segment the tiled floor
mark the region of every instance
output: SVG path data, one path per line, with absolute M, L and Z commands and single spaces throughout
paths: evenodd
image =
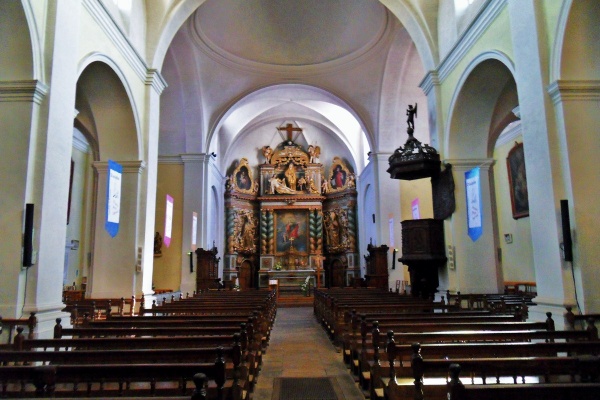
M 252 398 L 254 400 L 271 400 L 273 388 L 273 378 L 280 377 L 335 377 L 342 389 L 344 400 L 364 400 L 364 397 L 354 382 L 348 370 L 342 360 L 342 354 L 338 353 L 324 331 L 315 319 L 312 307 L 302 307 L 298 308 L 279 308 L 267 351 L 263 357 L 263 365 Z

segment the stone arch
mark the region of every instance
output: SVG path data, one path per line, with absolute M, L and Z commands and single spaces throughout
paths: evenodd
M 76 108 L 79 112 L 77 116 L 78 121 L 98 144 L 98 160 L 137 160 L 142 159 L 142 143 L 139 118 L 131 90 L 123 73 L 114 62 L 104 55 L 94 54 L 80 63 L 80 71 L 76 89 Z
M 597 22 L 597 17 L 600 13 L 600 3 L 594 0 L 569 0 L 564 2 L 561 9 L 557 26 L 556 38 L 551 56 L 550 75 L 550 83 L 558 79 L 565 80 L 600 80 L 600 67 L 597 62 L 600 57 L 600 26 Z
M 99 297 L 111 297 L 116 294 L 132 292 L 137 284 L 136 270 L 130 267 L 139 261 L 139 220 L 138 210 L 140 198 L 140 181 L 145 164 L 143 160 L 143 143 L 137 110 L 132 93 L 125 75 L 113 60 L 104 54 L 94 53 L 82 59 L 79 65 L 79 77 L 76 84 L 75 107 L 77 111 L 74 124 L 88 139 L 93 149 L 93 164 L 94 170 L 89 214 L 93 216 L 85 228 L 90 241 L 86 245 L 92 255 L 88 263 L 88 294 Z M 121 183 L 120 216 L 118 238 L 114 238 L 105 231 L 108 175 L 107 163 L 110 159 L 122 165 Z M 113 281 L 113 276 L 120 276 L 118 282 Z
M 514 77 L 514 64 L 505 54 L 497 51 L 483 53 L 474 59 L 466 69 L 460 79 L 450 104 L 447 129 L 445 133 L 443 154 L 448 158 L 468 159 L 479 158 L 486 158 L 490 156 L 490 142 L 495 140 L 500 133 L 494 123 L 500 123 L 519 104 L 508 105 L 503 103 L 499 103 L 499 99 L 506 99 L 506 93 L 516 93 L 511 87 L 517 88 Z M 497 136 L 492 138 L 492 132 Z
M 456 258 L 462 260 L 460 267 L 453 271 L 448 271 L 448 278 L 456 284 L 455 290 L 472 291 L 499 291 L 503 282 L 502 265 L 496 253 L 499 243 L 498 220 L 496 206 L 496 195 L 494 185 L 494 168 L 505 168 L 502 160 L 493 160 L 494 145 L 502 130 L 516 118 L 513 111 L 518 105 L 518 95 L 514 75 L 514 66 L 510 58 L 500 51 L 490 51 L 481 54 L 473 59 L 462 74 L 456 86 L 456 90 L 451 101 L 442 154 L 452 164 L 456 183 L 456 212 L 449 221 L 449 228 L 446 232 L 448 242 L 453 243 L 456 249 Z M 479 210 L 483 226 L 482 236 L 470 237 L 465 222 L 467 216 L 465 208 L 466 198 L 464 183 L 464 172 L 479 166 L 479 175 L 481 203 Z
M 8 1 L 3 1 L 0 5 L 0 32 L 3 42 L 3 53 L 0 59 L 0 69 L 3 81 L 19 81 L 37 79 L 43 81 L 43 78 L 39 52 L 39 40 L 36 35 L 36 29 L 32 25 L 34 20 L 32 16 L 32 11 L 28 2 Z

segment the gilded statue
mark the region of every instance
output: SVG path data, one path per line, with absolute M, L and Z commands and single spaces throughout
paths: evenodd
M 231 176 L 228 176 L 227 175 L 225 184 L 226 192 L 231 192 L 233 189 L 234 188 L 232 178 Z
M 296 188 L 300 191 L 306 190 L 307 186 L 307 182 L 304 176 L 303 176 L 298 179 L 297 185 L 298 187 Z
M 293 163 L 290 163 L 287 169 L 284 174 L 287 182 L 287 187 L 293 190 L 296 190 L 297 186 L 297 180 L 296 171 L 295 167 Z
M 338 247 L 340 244 L 340 225 L 336 213 L 333 211 L 329 211 L 325 216 L 324 220 L 326 231 L 326 237 L 329 247 Z
M 330 190 L 328 181 L 327 180 L 323 180 L 321 187 L 321 190 L 323 194 L 325 194 L 329 193 Z
M 314 179 L 309 178 L 308 185 L 309 192 L 312 193 L 318 194 L 319 192 L 315 185 L 315 183 Z
M 319 146 L 317 146 L 309 145 L 308 150 L 309 156 L 309 163 L 317 163 L 319 162 L 320 152 L 321 151 Z
M 246 249 L 254 249 L 254 245 L 256 233 L 256 223 L 253 216 L 247 214 L 246 218 L 246 222 L 243 229 L 244 229 L 242 241 L 242 247 Z
M 273 153 L 273 151 L 271 147 L 269 146 L 263 146 L 262 148 L 263 156 L 265 157 L 266 163 L 267 164 L 271 164 L 271 160 Z
M 355 181 L 355 174 L 352 173 L 348 175 L 347 186 L 349 188 L 353 188 L 356 186 Z

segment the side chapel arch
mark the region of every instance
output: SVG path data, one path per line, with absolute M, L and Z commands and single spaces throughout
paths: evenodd
M 92 196 L 95 200 L 91 203 L 96 208 L 88 211 L 93 215 L 89 235 L 91 243 L 87 244 L 93 249 L 88 282 L 88 290 L 92 296 L 105 297 L 135 291 L 136 273 L 130 266 L 136 264 L 138 241 L 138 206 L 141 175 L 144 169 L 142 138 L 134 100 L 125 75 L 107 55 L 95 54 L 80 62 L 80 74 L 76 86 L 75 108 L 78 112 L 74 123 L 88 138 L 93 150 L 94 179 Z M 112 160 L 122 165 L 123 169 L 121 185 L 121 203 L 118 239 L 111 238 L 104 229 L 107 182 L 108 160 Z M 117 285 L 111 277 L 118 275 L 123 277 Z M 103 268 L 92 268 L 98 264 Z
M 465 207 L 457 207 L 457 211 L 448 221 L 450 228 L 446 234 L 446 243 L 452 243 L 456 248 L 456 258 L 463 261 L 455 271 L 449 271 L 446 284 L 453 289 L 465 291 L 499 291 L 503 280 L 501 266 L 495 251 L 499 246 L 499 238 L 493 177 L 494 168 L 506 168 L 506 160 L 493 160 L 494 145 L 501 131 L 515 118 L 511 111 L 519 105 L 514 76 L 514 65 L 506 54 L 496 51 L 490 51 L 479 55 L 470 63 L 459 80 L 456 91 L 451 102 L 444 143 L 445 161 L 453 165 L 454 180 L 461 183 L 457 184 L 456 199 L 457 204 L 462 205 L 466 204 L 464 184 L 466 171 L 479 167 L 481 191 L 481 210 L 483 233 L 478 239 L 472 240 L 467 233 Z

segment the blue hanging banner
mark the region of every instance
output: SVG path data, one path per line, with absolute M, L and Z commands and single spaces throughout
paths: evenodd
M 105 228 L 111 237 L 115 237 L 117 235 L 119 228 L 120 210 L 121 194 L 122 166 L 114 161 L 110 160 L 108 162 L 107 189 L 106 208 L 106 217 Z
M 478 167 L 465 172 L 466 202 L 468 234 L 471 239 L 475 241 L 483 234 L 483 227 L 481 197 L 480 174 L 480 170 Z

